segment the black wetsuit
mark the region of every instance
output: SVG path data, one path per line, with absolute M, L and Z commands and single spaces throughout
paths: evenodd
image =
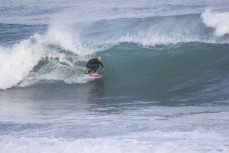
M 103 63 L 101 62 L 96 58 L 89 60 L 87 63 L 86 67 L 89 69 L 88 72 L 85 73 L 91 73 L 93 71 L 95 73 L 101 64 L 102 69 L 103 67 L 104 69 Z

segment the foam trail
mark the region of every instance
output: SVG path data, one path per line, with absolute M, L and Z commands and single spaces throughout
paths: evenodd
M 228 34 L 229 34 L 229 12 L 225 12 L 221 13 L 214 12 L 208 9 L 208 10 L 205 11 L 202 15 L 203 22 L 209 27 L 214 28 L 214 34 L 217 36 L 222 36 Z

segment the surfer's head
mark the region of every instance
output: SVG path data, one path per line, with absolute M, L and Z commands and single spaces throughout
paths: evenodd
M 102 58 L 103 57 L 99 56 L 97 57 L 98 61 L 102 62 Z

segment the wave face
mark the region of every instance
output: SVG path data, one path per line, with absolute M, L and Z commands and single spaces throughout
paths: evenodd
M 143 99 L 149 100 L 154 99 L 160 101 L 163 99 L 167 102 L 171 101 L 182 102 L 188 100 L 188 102 L 207 102 L 216 100 L 221 97 L 228 98 L 227 89 L 228 91 L 228 48 L 228 44 L 217 45 L 197 43 L 187 43 L 167 49 L 159 50 L 157 47 L 153 48 L 141 48 L 135 45 L 124 44 L 117 46 L 102 54 L 106 60 L 107 66 L 110 69 L 105 73 L 105 77 L 109 80 L 107 85 L 112 87 L 109 92 L 115 97 L 119 95 L 128 96 L 134 99 L 142 100 Z

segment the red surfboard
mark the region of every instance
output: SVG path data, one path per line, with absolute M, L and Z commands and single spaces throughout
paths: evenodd
M 89 74 L 87 75 L 91 78 L 99 79 L 97 78 L 102 78 L 103 76 L 99 74 L 95 73 L 96 74 L 91 75 L 93 74 Z

